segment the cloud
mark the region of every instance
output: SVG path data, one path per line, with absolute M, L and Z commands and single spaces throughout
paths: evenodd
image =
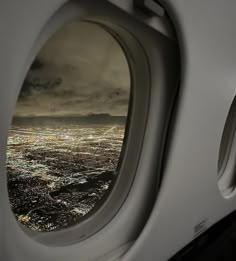
M 20 94 L 16 108 L 16 115 L 20 116 L 65 115 L 86 115 L 90 113 L 108 113 L 114 115 L 127 115 L 130 91 L 130 78 L 128 64 L 124 54 L 120 46 L 110 35 L 97 25 L 76 21 L 65 26 L 52 37 L 41 50 L 27 75 Z

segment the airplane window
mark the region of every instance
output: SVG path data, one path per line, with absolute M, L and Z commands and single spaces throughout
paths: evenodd
M 235 174 L 236 160 L 235 154 L 236 156 L 236 101 L 236 97 L 235 97 L 232 104 L 227 117 L 221 141 L 218 163 L 218 185 L 221 193 L 226 199 L 232 195 L 235 190 L 236 184 Z
M 98 25 L 92 23 L 80 21 L 74 21 L 65 25 L 50 38 L 40 51 L 33 62 L 25 78 L 17 103 L 8 138 L 7 157 L 8 188 L 11 206 L 17 221 L 32 230 L 42 232 L 54 231 L 74 225 L 97 209 L 108 196 L 118 175 L 122 152 L 124 148 L 124 139 L 126 131 L 126 119 L 128 114 L 130 93 L 130 75 L 129 66 L 124 53 L 118 42 L 106 31 Z

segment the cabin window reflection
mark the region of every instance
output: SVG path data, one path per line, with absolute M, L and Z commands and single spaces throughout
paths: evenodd
M 65 25 L 52 36 L 40 51 L 31 66 L 26 76 L 16 105 L 15 112 L 9 132 L 7 156 L 8 189 L 12 209 L 18 222 L 32 230 L 43 232 L 58 230 L 76 224 L 104 201 L 108 195 L 118 174 L 120 158 L 124 140 L 129 103 L 130 91 L 130 76 L 128 63 L 122 49 L 116 40 L 107 32 L 97 25 L 79 21 L 74 21 Z

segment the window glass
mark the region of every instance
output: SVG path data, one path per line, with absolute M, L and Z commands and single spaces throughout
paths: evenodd
M 128 63 L 122 49 L 116 40 L 107 32 L 95 24 L 78 21 L 73 21 L 63 27 L 52 36 L 40 51 L 31 66 L 24 81 L 17 103 L 8 139 L 7 158 L 7 167 L 9 195 L 12 209 L 18 222 L 33 230 L 45 232 L 52 231 L 67 227 L 77 223 L 103 201 L 107 196 L 119 171 L 120 154 L 122 150 L 129 104 L 130 90 L 130 76 Z

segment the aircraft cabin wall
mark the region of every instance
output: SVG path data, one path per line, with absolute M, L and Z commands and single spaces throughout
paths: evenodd
M 112 260 L 137 261 L 168 260 L 198 236 L 236 209 L 235 182 L 235 94 L 236 43 L 235 20 L 236 1 L 230 0 L 224 1 L 168 0 L 151 1 L 115 0 L 106 1 L 26 0 L 2 0 L 0 4 L 0 58 L 1 75 L 0 80 L 0 136 L 0 260 L 13 261 L 44 260 L 73 261 Z M 54 102 L 75 100 L 75 94 L 80 98 L 81 111 L 76 114 L 59 106 L 50 111 L 50 119 L 57 119 L 53 130 L 62 131 L 58 126 L 59 111 L 63 112 L 64 130 L 72 134 L 68 126 L 82 125 L 87 128 L 83 135 L 74 139 L 72 147 L 96 125 L 102 133 L 96 146 L 103 146 L 108 134 L 113 145 L 119 143 L 119 154 L 112 175 L 117 175 L 112 183 L 101 184 L 96 171 L 100 171 L 104 177 L 112 172 L 99 168 L 89 169 L 90 176 L 81 176 L 84 172 L 80 170 L 72 178 L 87 193 L 85 184 L 91 177 L 95 177 L 97 189 L 89 194 L 92 199 L 102 188 L 108 191 L 91 213 L 69 226 L 49 232 L 49 227 L 41 226 L 43 218 L 36 226 L 29 221 L 41 214 L 48 215 L 47 211 L 19 213 L 13 207 L 10 188 L 8 157 L 14 162 L 17 158 L 8 151 L 20 140 L 17 136 L 10 137 L 24 126 L 24 132 L 28 136 L 29 123 L 36 114 L 45 123 L 46 108 Z M 51 197 L 56 197 L 55 187 L 61 176 L 51 175 L 52 163 L 46 175 L 34 174 L 34 180 L 39 178 L 38 184 L 44 184 Z M 68 40 L 71 34 L 78 43 L 81 53 L 69 55 L 74 64 L 66 63 L 63 59 L 63 48 L 68 47 L 68 54 L 76 45 Z M 55 78 L 40 94 L 41 83 L 31 81 L 31 77 L 49 77 L 49 73 Z M 88 99 L 89 89 L 97 91 L 93 107 L 88 107 L 81 99 Z M 78 193 L 66 178 L 67 185 L 65 192 L 72 191 L 70 196 Z M 74 80 L 85 79 L 84 83 L 75 87 L 70 80 L 72 76 Z M 71 33 L 76 23 L 82 24 L 75 37 Z M 70 213 L 73 217 L 82 212 L 77 205 Z M 13 130 L 14 119 L 20 119 L 22 124 Z M 26 193 L 31 190 L 25 182 L 20 188 Z M 69 92 L 64 91 L 69 85 L 62 86 L 64 81 L 73 85 Z M 87 144 L 93 144 L 94 132 L 86 140 Z M 83 153 L 90 157 L 99 154 L 96 147 L 93 153 Z M 28 81 L 34 90 L 22 89 Z M 41 167 L 32 160 L 31 169 Z M 104 153 L 109 147 L 101 147 L 99 153 Z M 45 61 L 46 74 L 39 59 Z M 56 133 L 47 136 L 51 143 Z M 44 132 L 43 137 L 47 134 L 48 128 L 40 127 Z M 28 120 L 27 127 L 22 123 L 25 116 Z M 14 202 L 21 204 L 22 194 Z M 97 124 L 97 117 L 107 122 Z M 67 147 L 67 158 L 73 154 Z M 61 77 L 60 81 L 54 81 L 57 74 Z M 30 129 L 39 130 L 35 125 L 30 125 Z M 58 47 L 57 42 L 61 42 L 60 49 L 55 56 Z M 75 61 L 81 61 L 80 67 L 76 67 Z M 49 98 L 53 98 L 47 103 L 39 103 Z M 32 137 L 27 136 L 26 141 L 31 143 Z M 64 94 L 59 97 L 58 91 L 58 87 Z M 30 107 L 25 115 L 26 107 L 22 101 Z M 67 140 L 69 134 L 65 134 L 62 141 Z M 59 151 L 66 151 L 63 144 Z M 94 164 L 93 158 L 89 158 L 89 163 Z M 21 165 L 17 165 L 16 172 L 20 170 Z M 105 86 L 103 94 L 98 92 Z M 59 69 L 62 61 L 64 70 Z M 105 60 L 99 60 L 104 53 Z M 110 158 L 113 152 L 104 156 Z M 63 32 L 59 30 L 69 25 Z M 111 164 L 104 160 L 110 169 Z M 81 90 L 73 92 L 78 86 Z M 97 51 L 99 46 L 104 49 Z M 63 77 L 58 72 L 65 73 Z M 31 178 L 31 172 L 26 173 Z M 11 137 L 12 144 L 8 143 Z M 71 158 L 63 164 L 70 162 Z M 97 105 L 100 98 L 101 104 Z

